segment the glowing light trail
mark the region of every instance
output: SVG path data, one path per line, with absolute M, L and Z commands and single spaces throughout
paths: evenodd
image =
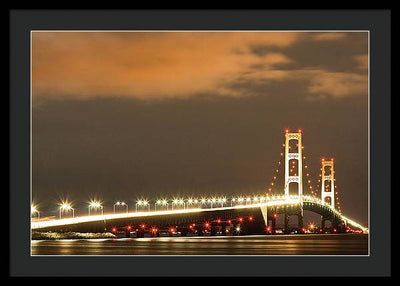
M 176 214 L 196 213 L 236 209 L 247 209 L 264 207 L 296 205 L 302 203 L 298 196 L 275 196 L 262 203 L 256 203 L 244 205 L 239 205 L 228 207 L 199 208 L 183 209 L 170 210 L 138 212 L 112 214 L 108 214 L 87 216 L 68 218 L 53 220 L 32 222 L 31 225 L 32 229 L 37 229 L 55 226 L 69 225 L 74 224 L 88 222 L 126 218 L 145 217 L 160 216 L 160 215 L 164 216 Z M 328 203 L 324 203 L 320 199 L 310 196 L 302 196 L 303 202 L 310 202 L 321 205 L 328 208 L 338 216 L 346 223 L 367 232 L 369 228 L 366 228 L 352 220 L 342 215 Z

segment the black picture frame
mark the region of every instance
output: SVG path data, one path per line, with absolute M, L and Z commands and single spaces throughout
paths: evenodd
M 11 10 L 10 15 L 10 203 L 10 276 L 211 276 L 387 276 L 391 274 L 391 218 L 390 214 L 391 182 L 390 115 L 391 101 L 391 75 L 390 66 L 391 58 L 390 33 L 391 17 L 390 10 L 207 10 Z M 30 256 L 30 149 L 30 30 L 70 30 L 121 30 L 125 29 L 190 30 L 231 30 L 368 30 L 370 34 L 370 220 L 369 228 L 374 230 L 370 236 L 370 256 L 362 257 L 259 257 L 186 257 L 182 256 L 146 257 L 129 256 L 125 257 L 40 257 Z

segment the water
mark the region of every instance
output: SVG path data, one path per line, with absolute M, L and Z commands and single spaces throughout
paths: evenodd
M 368 235 L 358 234 L 309 234 L 307 235 L 278 235 L 240 236 L 218 237 L 171 237 L 149 238 L 96 239 L 72 240 L 48 240 L 32 241 L 32 255 L 368 255 Z

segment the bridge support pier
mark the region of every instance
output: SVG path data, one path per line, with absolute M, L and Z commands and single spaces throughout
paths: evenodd
M 334 219 L 332 221 L 332 229 L 333 231 L 336 230 L 335 232 L 337 233 L 340 232 L 340 227 L 341 229 L 340 224 L 340 222 Z
M 325 226 L 326 228 L 325 221 L 326 219 L 323 215 L 321 218 L 321 228 L 324 232 L 325 230 Z
M 227 226 L 224 222 L 221 226 L 221 235 L 224 236 L 226 235 L 226 232 Z
M 300 213 L 296 216 L 298 216 L 298 232 L 303 233 L 304 233 L 303 229 L 304 225 L 304 219 L 302 211 L 301 213 Z
M 266 229 L 265 228 L 267 225 L 268 227 L 268 219 L 266 224 L 262 219 L 258 218 L 260 217 L 255 217 L 251 216 L 251 219 L 245 220 L 241 225 L 241 233 L 244 235 L 252 235 L 265 234 Z
M 204 236 L 203 229 L 204 228 L 200 225 L 196 225 L 196 228 L 195 228 L 197 232 L 197 235 L 200 236 Z
M 213 225 L 211 225 L 210 228 L 210 235 L 212 236 L 216 236 L 217 234 L 217 228 L 216 230 L 217 226 Z
M 181 228 L 178 228 L 178 230 L 181 234 L 182 237 L 186 237 L 188 232 L 187 228 L 185 227 Z
M 136 237 L 139 238 L 144 238 L 144 231 L 140 229 L 136 232 Z
M 290 233 L 289 224 L 289 214 L 285 213 L 284 216 L 284 232 L 285 234 L 289 234 Z
M 271 220 L 271 232 L 272 234 L 276 234 L 276 217 L 273 217 Z
M 344 221 L 340 221 L 339 225 L 338 226 L 338 232 L 343 233 L 347 232 L 346 231 L 346 226 L 347 226 L 345 222 Z
M 160 237 L 160 233 L 159 230 L 155 230 L 157 231 L 152 232 L 154 231 L 151 231 L 151 237 Z

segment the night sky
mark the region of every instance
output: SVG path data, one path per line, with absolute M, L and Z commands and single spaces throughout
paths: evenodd
M 335 158 L 337 188 L 343 213 L 366 226 L 368 221 L 368 33 L 210 32 L 113 32 L 106 33 L 32 32 L 32 188 L 33 198 L 45 215 L 55 215 L 59 198 L 67 198 L 74 203 L 78 215 L 87 211 L 86 201 L 94 197 L 103 200 L 106 211 L 111 211 L 115 200 L 124 200 L 133 206 L 137 198 L 144 197 L 150 199 L 189 195 L 196 196 L 222 194 L 227 196 L 265 194 L 277 166 L 284 141 L 284 129 L 303 130 L 304 152 L 315 187 L 320 169 L 321 158 Z M 273 192 L 283 194 L 283 168 Z

